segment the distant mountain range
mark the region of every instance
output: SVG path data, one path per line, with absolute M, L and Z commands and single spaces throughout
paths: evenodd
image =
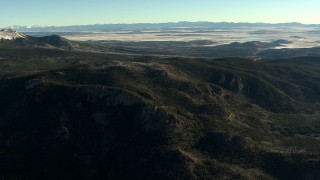
M 204 21 L 198 22 L 190 22 L 185 21 L 181 22 L 174 23 L 176 22 L 160 23 L 148 23 L 126 24 L 104 24 L 84 25 L 62 26 L 14 26 L 10 27 L 20 31 L 24 32 L 28 32 L 59 31 L 99 31 L 122 30 L 132 30 L 151 29 L 174 28 L 186 28 L 184 27 L 193 28 L 200 28 L 198 27 L 207 28 L 227 28 L 250 27 L 320 27 L 320 24 L 302 24 L 297 22 L 285 23 L 271 24 L 273 23 L 253 23 L 243 22 L 239 23 L 229 22 L 208 22 Z

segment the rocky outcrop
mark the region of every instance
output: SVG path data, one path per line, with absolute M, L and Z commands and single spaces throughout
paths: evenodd
M 242 91 L 244 85 L 243 84 L 241 78 L 232 78 L 229 84 L 229 87 L 233 90 L 238 91 Z
M 244 85 L 242 81 L 242 78 L 240 77 L 235 76 L 237 75 L 227 75 L 221 74 L 219 78 L 218 78 L 216 83 L 230 90 L 237 91 L 241 92 L 244 87 Z
M 168 126 L 173 125 L 175 121 L 175 117 L 163 109 L 153 105 L 145 103 L 140 97 L 122 89 L 116 88 L 111 88 L 99 86 L 92 86 L 84 88 L 83 93 L 87 94 L 87 101 L 91 103 L 97 103 L 103 101 L 105 106 L 122 106 L 126 107 L 135 106 L 141 106 L 142 108 L 140 112 L 136 112 L 138 117 L 140 117 L 142 125 L 145 131 L 152 131 L 161 130 Z M 103 120 L 107 119 L 106 113 L 98 112 L 94 114 L 95 120 L 99 123 L 107 123 Z
M 93 103 L 103 100 L 107 106 L 114 106 L 118 105 L 129 106 L 137 104 L 142 104 L 144 103 L 141 98 L 129 92 L 119 88 L 111 88 L 100 86 L 88 86 L 83 89 L 83 93 L 86 93 L 87 97 L 87 101 Z
M 169 126 L 174 125 L 176 118 L 172 115 L 163 109 L 161 109 L 155 106 L 149 105 L 144 107 L 141 116 L 142 114 L 143 119 L 142 123 L 144 130 L 149 131 L 161 130 Z
M 162 69 L 160 69 L 150 68 L 146 70 L 147 74 L 148 77 L 151 78 L 157 78 L 166 77 L 168 75 L 166 71 Z
M 27 90 L 32 89 L 36 87 L 40 86 L 44 84 L 44 81 L 40 79 L 31 79 L 27 81 L 25 85 L 25 87 Z

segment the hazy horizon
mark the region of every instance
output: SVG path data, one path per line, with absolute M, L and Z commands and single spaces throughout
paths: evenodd
M 215 0 L 201 0 L 197 1 L 187 0 L 177 0 L 173 1 L 165 0 L 159 2 L 143 0 L 132 1 L 126 0 L 111 1 L 95 0 L 89 1 L 80 0 L 75 2 L 58 0 L 52 2 L 37 0 L 8 0 L 0 2 L 1 9 L 0 14 L 1 18 L 0 27 L 5 27 L 17 25 L 22 26 L 63 26 L 82 25 L 105 24 L 122 24 L 155 23 L 178 22 L 184 21 L 193 22 L 203 21 L 214 22 L 229 22 L 268 23 L 278 23 L 297 22 L 305 24 L 320 24 L 320 12 L 318 9 L 320 2 L 316 0 L 308 0 L 304 1 L 296 0 L 286 0 L 280 1 L 272 0 L 260 2 L 249 0 L 236 1 L 228 0 L 223 1 Z
M 320 23 L 310 24 L 298 22 L 280 22 L 276 23 L 264 22 L 241 22 L 223 21 L 181 21 L 171 22 L 167 21 L 169 22 L 161 22 L 157 23 L 153 22 L 148 22 L 138 23 L 140 22 L 134 23 L 106 23 L 88 24 L 82 24 L 64 25 L 44 25 L 42 26 L 37 24 L 31 25 L 21 25 L 17 24 L 6 26 L 0 26 L 0 28 L 5 28 L 24 27 L 30 28 L 33 27 L 59 27 L 78 26 L 85 26 L 104 25 L 130 25 L 149 24 L 167 24 L 171 23 L 175 24 L 184 23 L 217 23 L 217 24 L 221 23 L 240 24 L 267 24 L 271 25 L 284 24 L 293 24 L 295 23 L 303 25 L 320 25 Z

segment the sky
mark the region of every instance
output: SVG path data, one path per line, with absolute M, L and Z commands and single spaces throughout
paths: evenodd
M 297 22 L 308 24 L 320 24 L 320 0 L 0 0 L 0 27 L 5 27 L 14 25 L 27 26 L 39 25 L 42 26 L 63 26 L 72 25 L 130 23 L 153 23 L 170 22 L 189 21 L 232 22 L 259 22 L 274 23 Z

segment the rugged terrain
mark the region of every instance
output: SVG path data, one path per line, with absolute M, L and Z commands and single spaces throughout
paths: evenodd
M 16 44 L 12 46 L 3 45 L 0 50 L 0 174 L 5 179 L 169 179 L 320 179 L 320 148 L 319 144 L 320 124 L 320 72 L 320 59 L 316 57 L 304 57 L 270 60 L 264 59 L 257 61 L 246 58 L 229 58 L 207 59 L 179 57 L 160 57 L 83 51 L 56 47 L 43 47 Z M 41 38 L 47 42 L 51 42 L 50 38 Z

